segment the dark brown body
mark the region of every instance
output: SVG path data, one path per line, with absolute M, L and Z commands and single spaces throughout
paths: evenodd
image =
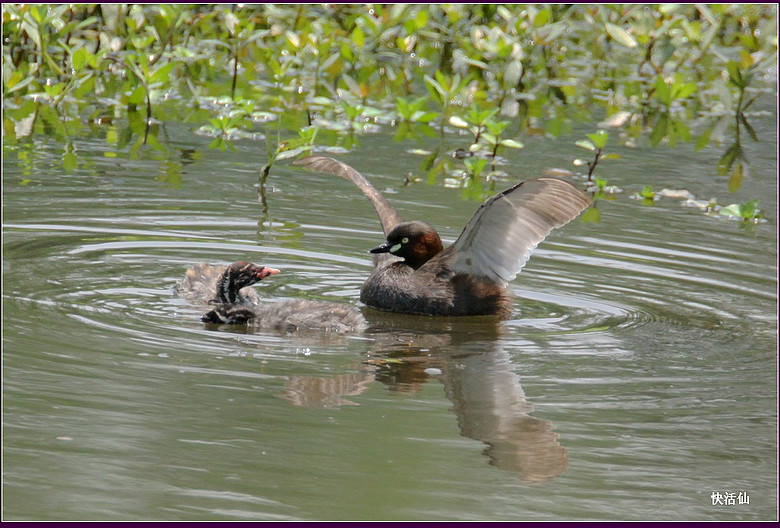
M 366 305 L 385 311 L 442 316 L 489 315 L 507 318 L 511 315 L 512 300 L 508 290 L 487 279 L 443 270 L 439 273 L 426 273 L 414 269 L 401 260 L 384 265 L 380 265 L 374 269 L 362 287 L 360 298 Z

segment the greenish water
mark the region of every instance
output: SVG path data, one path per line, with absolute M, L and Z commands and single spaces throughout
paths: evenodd
M 257 288 L 266 298 L 316 298 L 358 304 L 359 286 L 371 270 L 368 249 L 383 241 L 376 216 L 365 198 L 346 181 L 279 163 L 267 181 L 265 213 L 256 192 L 257 172 L 266 162 L 262 143 L 238 142 L 235 153 L 207 149 L 210 142 L 183 126 L 166 125 L 165 150 L 143 149 L 137 157 L 110 149 L 101 135 L 73 140 L 78 165 L 64 172 L 64 146 L 41 137 L 3 149 L 3 510 L 5 520 L 99 519 L 286 520 L 306 519 L 561 520 L 765 520 L 777 518 L 777 177 L 775 118 L 749 153 L 755 172 L 736 195 L 727 194 L 726 177 L 715 174 L 719 148 L 617 149 L 624 158 L 599 166 L 601 174 L 627 191 L 615 201 L 600 201 L 601 223 L 573 222 L 544 241 L 512 286 L 517 296 L 515 319 L 489 327 L 481 319 L 443 320 L 366 312 L 372 328 L 358 337 L 207 330 L 198 320 L 203 310 L 172 298 L 171 287 L 195 261 L 228 263 L 241 258 L 284 270 Z M 338 157 L 358 168 L 383 191 L 406 219 L 424 219 L 453 241 L 479 204 L 462 200 L 459 191 L 420 184 L 401 186 L 407 172 L 417 173 L 420 160 L 386 135 L 361 137 L 361 147 Z M 733 221 L 708 217 L 668 197 L 647 208 L 627 197 L 647 183 L 690 191 L 728 203 L 759 197 L 768 221 L 747 231 Z M 518 181 L 558 166 L 570 169 L 580 132 L 556 141 L 530 137 L 504 168 Z M 713 506 L 712 492 L 747 492 L 750 504 Z

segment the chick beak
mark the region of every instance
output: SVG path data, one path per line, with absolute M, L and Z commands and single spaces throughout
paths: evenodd
M 272 268 L 264 267 L 257 274 L 260 280 L 272 275 L 276 275 L 276 274 L 280 273 L 280 270 Z

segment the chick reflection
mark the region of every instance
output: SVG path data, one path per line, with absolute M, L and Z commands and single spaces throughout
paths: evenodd
M 550 480 L 564 471 L 568 465 L 566 449 L 560 445 L 550 422 L 530 415 L 534 406 L 526 400 L 519 379 L 506 352 L 495 348 L 499 327 L 487 324 L 483 318 L 471 324 L 462 319 L 457 330 L 444 321 L 436 328 L 410 328 L 406 320 L 406 329 L 374 327 L 372 350 L 357 372 L 324 378 L 296 376 L 287 380 L 284 397 L 297 406 L 323 406 L 355 404 L 343 397 L 359 395 L 372 381 L 379 381 L 395 392 L 413 393 L 434 376 L 443 382 L 446 396 L 452 403 L 462 435 L 488 444 L 485 451 L 491 465 L 515 473 L 526 483 L 540 483 Z M 447 353 L 451 345 L 456 345 L 457 353 Z

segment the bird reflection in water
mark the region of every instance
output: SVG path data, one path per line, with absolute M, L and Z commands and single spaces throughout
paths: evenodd
M 452 402 L 461 434 L 487 444 L 485 452 L 492 466 L 517 474 L 525 483 L 544 483 L 562 473 L 568 465 L 566 448 L 561 446 L 550 422 L 531 415 L 534 405 L 527 400 L 508 353 L 501 348 L 496 338 L 501 331 L 500 323 L 484 317 L 463 319 L 419 318 L 410 331 L 410 316 L 396 315 L 406 320 L 395 326 L 392 318 L 383 313 L 382 322 L 374 325 L 369 336 L 374 340 L 367 358 L 355 372 L 327 377 L 291 376 L 287 380 L 283 397 L 295 406 L 320 407 L 358 404 L 353 400 L 375 382 L 383 383 L 394 393 L 412 393 L 418 391 L 424 383 L 437 378 L 442 382 L 447 397 Z

